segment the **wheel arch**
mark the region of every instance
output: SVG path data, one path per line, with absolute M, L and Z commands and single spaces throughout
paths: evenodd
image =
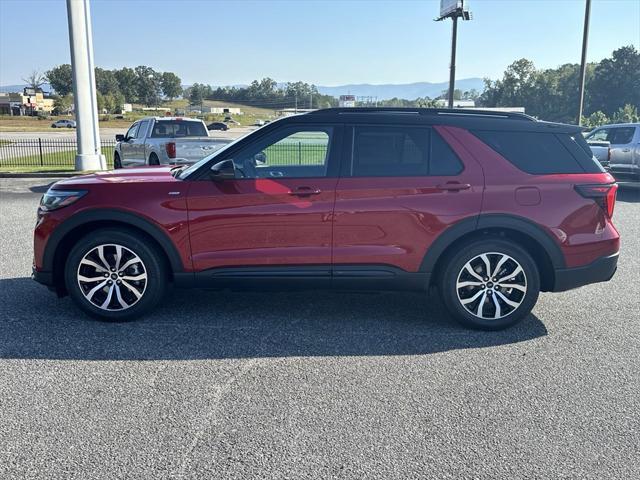
M 450 227 L 434 242 L 425 255 L 420 267 L 420 271 L 431 273 L 432 282 L 436 282 L 450 253 L 458 250 L 462 244 L 475 239 L 481 239 L 491 237 L 501 238 L 510 240 L 522 247 L 532 256 L 539 270 L 541 281 L 541 290 L 548 291 L 553 289 L 555 281 L 555 270 L 565 267 L 564 257 L 558 245 L 549 234 L 540 226 L 522 217 L 502 214 L 488 214 L 464 220 Z
M 173 274 L 183 272 L 184 268 L 179 253 L 171 240 L 160 228 L 147 220 L 133 214 L 117 210 L 92 210 L 75 215 L 65 222 L 58 226 L 49 239 L 45 248 L 43 259 L 43 269 L 52 272 L 53 282 L 59 293 L 64 293 L 64 264 L 68 254 L 75 243 L 86 234 L 101 228 L 122 228 L 139 233 L 152 243 L 163 256 L 168 268 L 170 276 L 173 279 Z

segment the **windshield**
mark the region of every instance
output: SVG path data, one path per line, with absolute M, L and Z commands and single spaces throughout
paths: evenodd
M 210 160 L 216 157 L 227 150 L 230 146 L 234 145 L 244 137 L 240 137 L 222 147 L 206 157 L 182 170 L 177 174 L 176 178 L 183 180 L 187 178 L 191 174 L 197 170 L 203 165 L 207 163 Z

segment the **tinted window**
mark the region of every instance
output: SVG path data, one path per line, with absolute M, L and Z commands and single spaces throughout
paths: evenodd
M 297 128 L 293 127 L 284 129 L 260 140 L 234 156 L 234 163 L 238 178 L 295 178 L 318 177 L 326 176 L 332 133 L 331 127 L 324 128 L 304 127 Z
M 170 138 L 191 137 L 208 136 L 204 123 L 192 121 L 168 120 L 159 120 L 154 125 L 151 137 L 156 138 Z
M 351 175 L 363 177 L 370 176 L 416 176 L 439 175 L 454 175 L 462 171 L 462 163 L 442 138 L 434 131 L 429 128 L 413 127 L 362 126 L 353 128 L 352 139 L 352 152 Z
M 431 145 L 430 164 L 429 175 L 439 176 L 454 175 L 458 174 L 464 169 L 461 161 L 441 136 L 433 129 L 431 136 Z
M 528 173 L 535 174 L 576 173 L 584 173 L 584 169 L 554 133 L 531 132 L 495 131 L 475 131 L 475 135 L 518 168 Z
M 626 144 L 631 143 L 635 132 L 635 127 L 623 127 L 621 128 L 613 128 L 610 137 L 609 135 L 609 140 L 611 144 Z

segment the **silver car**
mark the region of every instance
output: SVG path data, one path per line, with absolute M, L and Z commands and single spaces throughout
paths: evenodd
M 59 119 L 61 120 L 57 120 L 51 124 L 51 128 L 76 128 L 76 122 L 73 120 L 63 119 Z
M 626 124 L 619 124 L 607 125 L 597 128 L 587 135 L 586 139 L 588 143 L 601 142 L 609 142 L 610 146 L 610 157 L 609 161 L 611 172 L 618 175 L 627 176 L 631 176 L 636 180 L 640 181 L 640 123 L 628 123 Z

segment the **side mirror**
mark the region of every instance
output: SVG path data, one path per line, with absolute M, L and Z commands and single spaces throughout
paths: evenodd
M 232 160 L 224 160 L 212 166 L 210 172 L 210 176 L 212 180 L 217 181 L 222 181 L 226 180 L 235 179 L 235 170 L 234 165 Z
M 121 134 L 117 134 L 116 133 L 115 138 L 117 142 L 121 142 L 125 141 L 125 135 Z
M 267 160 L 267 157 L 264 151 L 262 151 L 254 155 L 254 160 L 256 164 L 266 164 Z

